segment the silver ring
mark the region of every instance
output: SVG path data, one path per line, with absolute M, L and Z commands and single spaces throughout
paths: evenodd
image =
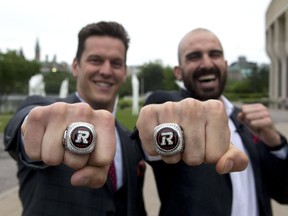
M 90 124 L 85 122 L 76 122 L 69 124 L 64 132 L 63 139 L 63 144 L 65 148 L 65 149 L 77 154 L 88 154 L 92 152 L 94 150 L 96 141 L 96 133 L 93 125 Z
M 156 150 L 159 155 L 168 156 L 174 155 L 183 152 L 184 148 L 184 138 L 183 131 L 180 125 L 173 123 L 165 123 L 159 125 L 154 128 L 154 133 L 153 137 L 154 145 Z

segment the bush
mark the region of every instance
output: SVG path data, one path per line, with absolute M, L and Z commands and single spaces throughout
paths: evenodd
M 46 94 L 57 94 L 59 93 L 61 84 L 64 79 L 68 78 L 69 82 L 69 93 L 75 91 L 76 86 L 75 82 L 76 83 L 75 79 L 71 73 L 67 72 L 60 72 L 60 71 L 56 73 L 48 73 L 44 74 L 45 90 Z
M 132 100 L 130 99 L 119 99 L 118 102 L 118 109 L 120 109 L 131 108 L 132 106 Z

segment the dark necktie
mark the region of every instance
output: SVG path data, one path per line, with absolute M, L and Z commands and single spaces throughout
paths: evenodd
M 112 183 L 112 185 L 114 192 L 117 190 L 117 180 L 116 171 L 114 161 L 114 159 L 111 165 L 110 164 L 109 172 L 109 176 Z

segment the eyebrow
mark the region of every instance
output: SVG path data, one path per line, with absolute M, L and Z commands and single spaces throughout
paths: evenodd
M 223 53 L 223 50 L 219 49 L 212 49 L 212 50 L 209 51 L 212 52 L 210 51 L 215 52 Z
M 189 57 L 191 55 L 195 54 L 199 54 L 203 53 L 203 51 L 197 50 L 193 51 L 192 51 L 186 54 L 185 57 Z M 221 53 L 223 56 L 224 51 L 223 53 L 223 50 L 219 49 L 212 49 L 207 52 L 209 53 L 213 53 L 214 52 Z

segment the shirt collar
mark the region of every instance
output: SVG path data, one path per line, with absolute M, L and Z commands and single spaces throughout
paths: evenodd
M 224 105 L 227 115 L 227 116 L 231 116 L 232 113 L 234 108 L 233 104 L 223 95 L 220 96 L 220 101 L 222 101 Z

